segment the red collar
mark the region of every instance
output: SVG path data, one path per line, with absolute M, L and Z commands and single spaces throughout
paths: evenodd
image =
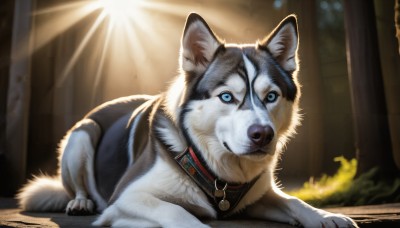
M 229 183 L 221 179 L 210 170 L 200 153 L 196 152 L 192 147 L 189 147 L 183 152 L 174 158 L 180 166 L 191 178 L 206 194 L 217 211 L 219 217 L 225 218 L 231 215 L 233 210 L 247 192 L 254 184 L 260 176 L 258 176 L 248 183 L 244 183 L 240 184 L 236 183 Z

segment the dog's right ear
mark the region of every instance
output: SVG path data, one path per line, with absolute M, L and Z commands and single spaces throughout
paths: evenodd
M 193 72 L 197 74 L 203 73 L 212 59 L 215 53 L 218 48 L 222 43 L 209 27 L 203 18 L 199 15 L 195 13 L 191 13 L 187 19 L 182 38 L 181 43 L 180 63 L 181 69 L 187 72 Z

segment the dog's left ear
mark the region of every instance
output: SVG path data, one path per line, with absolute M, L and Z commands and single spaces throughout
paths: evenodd
M 187 72 L 193 72 L 199 74 L 203 73 L 212 59 L 215 53 L 218 48 L 222 43 L 209 27 L 203 18 L 199 15 L 195 13 L 191 13 L 188 17 L 186 23 L 184 31 L 181 42 L 181 50 L 180 59 L 181 69 Z
M 297 53 L 299 40 L 298 37 L 298 32 L 297 19 L 295 15 L 290 15 L 280 22 L 280 23 L 273 31 L 270 35 L 260 42 L 260 44 L 268 49 L 273 56 L 284 69 L 289 72 L 294 72 L 297 68 Z

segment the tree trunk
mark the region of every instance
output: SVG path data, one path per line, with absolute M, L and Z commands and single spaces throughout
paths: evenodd
M 398 171 L 392 156 L 390 136 L 388 125 L 386 104 L 381 69 L 376 26 L 376 20 L 373 0 L 349 0 L 344 2 L 345 21 L 348 67 L 349 77 L 352 99 L 354 124 L 358 164 L 357 171 L 357 176 L 375 167 L 380 167 L 383 173 L 393 175 Z
M 400 55 L 400 0 L 395 0 L 395 22 L 396 30 L 396 34 L 398 41 L 398 46 L 399 44 L 398 48 L 399 48 L 398 50 Z

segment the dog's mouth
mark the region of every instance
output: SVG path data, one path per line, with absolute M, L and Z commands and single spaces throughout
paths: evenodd
M 252 156 L 264 156 L 270 153 L 268 150 L 264 149 L 255 149 L 257 150 L 250 151 L 243 154 L 243 155 Z
M 255 148 L 257 149 L 250 148 L 249 151 L 245 152 L 240 154 L 240 156 L 257 156 L 262 157 L 267 155 L 270 154 L 272 155 L 271 150 L 268 149 L 268 147 L 264 148 Z M 234 153 L 227 143 L 225 142 L 223 142 L 224 147 L 229 151 L 233 153 Z

